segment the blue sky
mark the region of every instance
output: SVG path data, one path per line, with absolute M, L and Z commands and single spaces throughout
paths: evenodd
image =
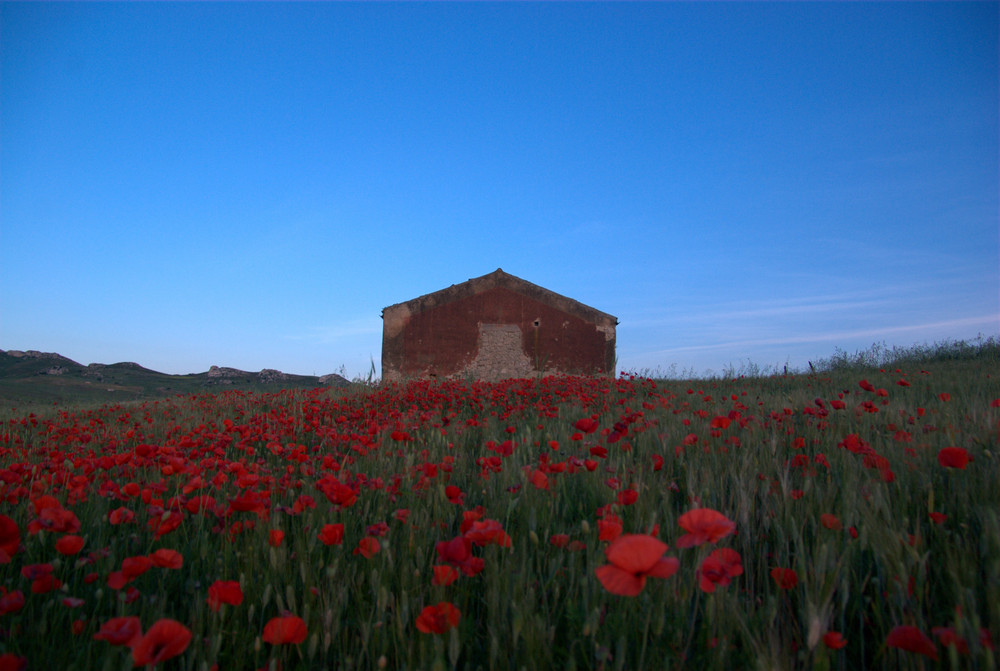
M 799 367 L 840 350 L 973 338 L 1000 332 L 1000 280 L 998 3 L 401 3 L 87 3 L 3 3 L 0 9 L 0 348 L 55 351 L 83 363 L 131 361 L 168 373 L 202 372 L 212 365 L 318 375 L 341 370 L 360 375 L 381 359 L 381 309 L 499 268 L 618 317 L 618 369 L 713 372 L 745 363 Z

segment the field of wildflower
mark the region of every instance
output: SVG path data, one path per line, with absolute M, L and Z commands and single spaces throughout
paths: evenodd
M 6 414 L 0 435 L 0 669 L 529 669 L 882 669 L 995 669 L 1000 622 L 1000 381 L 997 368 L 977 361 L 920 361 L 893 367 L 687 381 L 640 378 L 547 377 L 490 383 L 446 381 L 262 394 L 239 392 L 181 396 L 138 404 Z

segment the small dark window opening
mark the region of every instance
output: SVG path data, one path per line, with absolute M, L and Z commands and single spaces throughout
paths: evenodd
M 536 329 L 537 328 L 540 326 L 540 319 L 536 319 L 533 321 L 533 325 Z

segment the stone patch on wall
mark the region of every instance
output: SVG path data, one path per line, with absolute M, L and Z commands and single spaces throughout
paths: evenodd
M 461 372 L 459 376 L 470 376 L 476 379 L 493 381 L 516 377 L 527 377 L 533 370 L 532 362 L 523 351 L 521 330 L 517 324 L 479 324 L 478 350 L 476 356 Z

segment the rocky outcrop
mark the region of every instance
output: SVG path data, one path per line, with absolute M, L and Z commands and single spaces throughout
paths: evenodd
M 290 376 L 275 369 L 262 369 L 257 375 L 258 381 L 265 383 L 270 383 L 288 380 Z

